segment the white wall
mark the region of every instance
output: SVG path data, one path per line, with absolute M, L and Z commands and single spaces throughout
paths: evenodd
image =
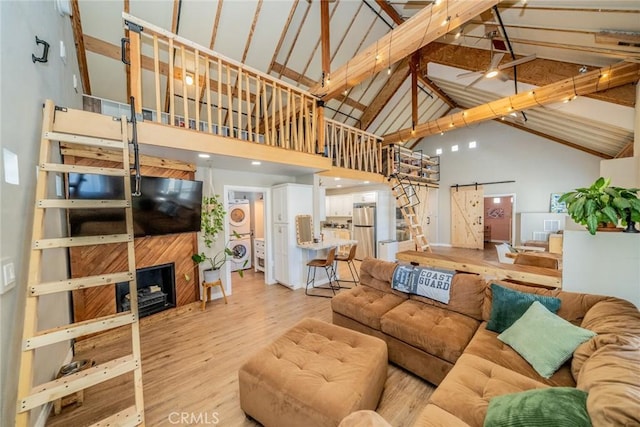
M 423 149 L 425 154 L 434 156 L 437 148 L 443 148 L 443 153 L 440 157 L 440 183 L 438 227 L 438 236 L 441 244 L 450 244 L 450 193 L 449 189 L 450 185 L 514 180 L 516 183 L 489 185 L 484 187 L 484 194 L 506 194 L 513 193 L 517 195 L 516 212 L 549 212 L 550 193 L 562 193 L 593 182 L 599 175 L 599 166 L 600 158 L 497 122 L 492 121 L 426 138 L 415 149 Z M 477 147 L 473 149 L 468 148 L 469 141 L 477 141 Z M 457 143 L 460 151 L 452 152 L 450 148 Z
M 58 105 L 81 109 L 81 98 L 72 87 L 72 74 L 79 76 L 72 32 L 69 17 L 62 17 L 55 10 L 53 1 L 0 1 L 0 43 L 2 47 L 1 80 L 1 146 L 18 155 L 19 185 L 7 184 L 4 179 L 4 164 L 0 161 L 0 196 L 2 201 L 0 215 L 0 255 L 14 260 L 17 286 L 0 297 L 0 381 L 2 385 L 0 425 L 13 425 L 16 401 L 19 354 L 26 293 L 27 264 L 33 216 L 36 170 L 42 119 L 42 105 L 48 97 Z M 38 308 L 38 329 L 52 328 L 69 322 L 69 303 L 67 294 L 55 294 L 42 299 Z M 43 348 L 35 354 L 35 383 L 41 383 L 51 379 L 57 372 L 68 353 L 69 342 Z M 45 251 L 43 280 L 67 278 L 67 261 L 64 251 Z M 35 44 L 35 35 L 50 43 L 49 61 L 43 64 L 31 62 L 31 54 L 41 55 L 43 48 Z M 45 229 L 57 232 L 62 229 L 62 215 L 47 215 Z M 66 65 L 60 58 L 60 40 L 66 45 Z M 31 419 L 33 423 L 39 414 L 37 409 Z

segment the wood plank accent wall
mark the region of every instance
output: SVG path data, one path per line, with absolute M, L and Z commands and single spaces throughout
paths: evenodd
M 199 280 L 198 269 L 191 259 L 191 255 L 197 252 L 197 232 L 135 238 L 136 268 L 141 268 L 175 262 L 176 306 L 180 307 L 199 300 Z M 71 277 L 80 277 L 105 273 L 113 273 L 127 270 L 127 259 L 121 255 L 126 249 L 126 244 L 113 244 L 91 247 L 78 247 L 70 249 Z M 115 285 L 73 291 L 73 302 L 74 318 L 76 322 L 116 313 L 115 292 Z M 183 179 L 194 179 L 193 165 L 179 165 L 175 162 L 146 156 L 141 159 L 141 175 Z M 120 167 L 120 163 L 109 160 L 111 154 L 104 150 L 98 156 L 95 149 L 82 150 L 75 146 L 62 146 L 64 163 L 89 166 Z

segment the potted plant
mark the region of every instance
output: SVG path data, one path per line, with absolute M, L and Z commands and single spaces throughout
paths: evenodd
M 223 231 L 226 212 L 222 203 L 219 199 L 219 195 L 215 195 L 203 197 L 201 220 L 201 231 L 203 240 L 206 247 L 211 249 L 213 244 L 217 239 L 219 233 Z M 203 271 L 205 281 L 209 283 L 217 281 L 220 276 L 220 269 L 227 261 L 231 260 L 234 254 L 232 250 L 226 246 L 218 252 L 212 257 L 207 256 L 205 252 L 193 254 L 192 259 L 197 265 L 208 261 L 211 268 Z M 239 269 L 239 275 L 243 278 L 243 271 Z M 238 238 L 241 236 L 234 231 L 234 236 Z
M 594 235 L 600 224 L 612 223 L 615 228 L 619 221 L 628 226 L 626 231 L 635 232 L 634 222 L 640 222 L 640 201 L 638 197 L 638 189 L 634 188 L 628 189 L 610 186 L 610 178 L 599 177 L 589 188 L 578 188 L 574 191 L 563 194 L 558 202 L 566 202 L 568 213 L 575 222 L 586 226 L 590 234 Z

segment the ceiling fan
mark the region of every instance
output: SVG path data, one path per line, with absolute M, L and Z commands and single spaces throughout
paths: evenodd
M 459 79 L 474 76 L 479 76 L 465 87 L 468 87 L 473 85 L 484 78 L 492 78 L 498 76 L 501 80 L 505 81 L 508 79 L 506 75 L 500 71 L 534 60 L 536 58 L 536 54 L 534 54 L 499 65 L 505 54 L 506 53 L 495 53 L 493 45 L 493 36 L 490 34 L 491 42 L 491 61 L 489 66 L 486 70 L 462 73 L 455 76 Z

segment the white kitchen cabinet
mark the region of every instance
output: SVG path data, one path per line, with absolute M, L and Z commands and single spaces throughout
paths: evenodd
M 330 216 L 351 217 L 353 213 L 353 198 L 351 194 L 346 194 L 344 195 L 334 195 L 326 197 L 326 216 Z
M 352 202 L 355 203 L 376 203 L 377 199 L 377 195 L 376 192 L 372 191 L 370 192 L 354 193 L 352 196 Z
M 302 262 L 302 249 L 297 247 L 295 217 L 299 215 L 313 215 L 313 195 L 312 186 L 297 184 L 282 184 L 272 187 L 273 205 L 272 209 L 274 222 L 273 227 L 273 255 L 274 277 L 277 282 L 293 289 L 303 287 L 306 282 L 306 269 Z

